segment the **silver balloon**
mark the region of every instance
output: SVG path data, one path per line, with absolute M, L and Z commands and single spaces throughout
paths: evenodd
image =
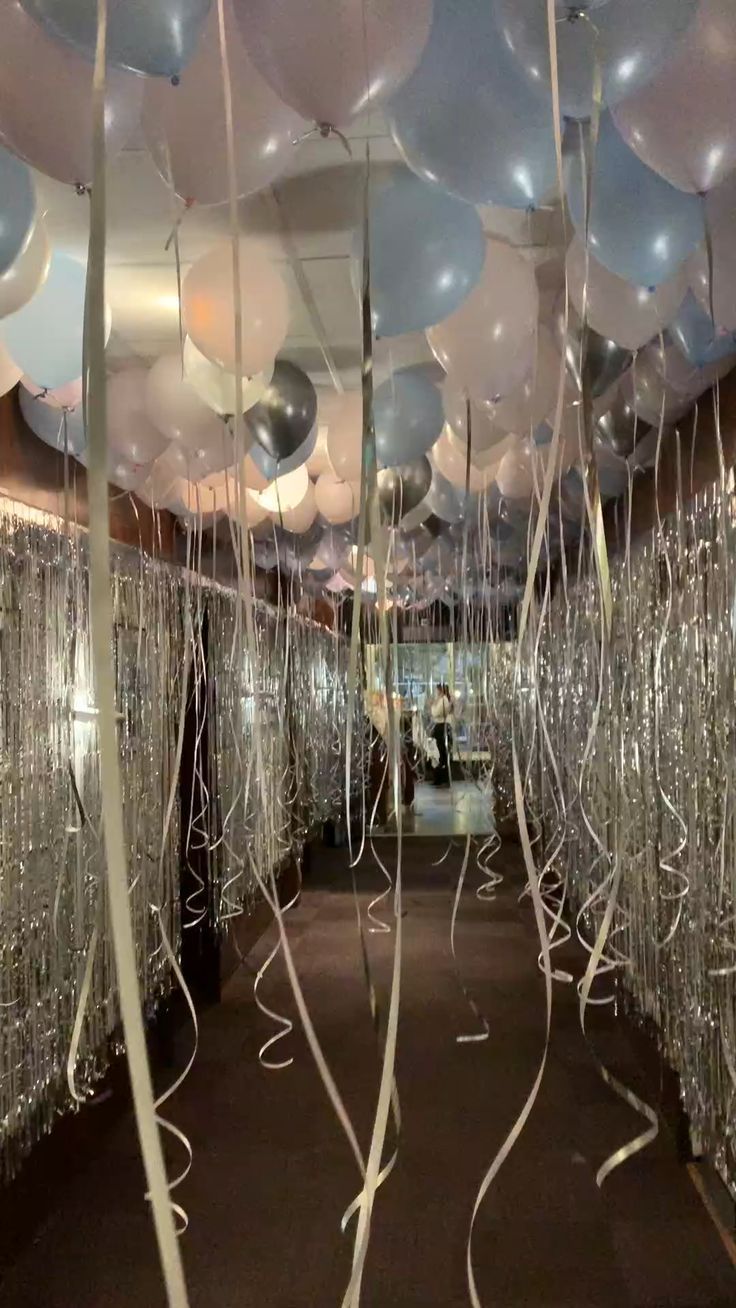
M 638 417 L 633 406 L 621 395 L 616 395 L 612 401 L 609 409 L 596 420 L 596 432 L 602 442 L 617 454 L 627 458 L 634 450 L 639 441 L 643 439 L 651 429 L 651 424 Z
M 246 417 L 247 424 L 255 439 L 271 458 L 282 463 L 299 450 L 313 429 L 317 414 L 317 399 L 315 390 L 308 376 L 294 364 L 285 360 L 277 360 L 271 381 L 260 401 L 249 410 Z
M 424 456 L 411 462 L 378 471 L 377 479 L 380 504 L 386 519 L 397 526 L 403 517 L 417 507 L 424 500 L 432 482 L 432 470 L 428 459 Z
M 583 380 L 587 383 L 592 398 L 599 398 L 618 380 L 631 365 L 633 354 L 609 338 L 605 338 L 588 326 L 585 335 L 584 354 L 583 349 L 583 329 L 581 320 L 571 307 L 568 313 L 567 335 L 564 330 L 564 308 L 558 299 L 554 312 L 554 332 L 560 347 L 564 352 L 568 371 L 578 390 L 582 392 Z

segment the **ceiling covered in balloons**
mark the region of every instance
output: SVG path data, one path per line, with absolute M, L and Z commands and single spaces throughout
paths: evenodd
M 107 397 L 111 481 L 189 520 L 232 514 L 237 482 L 249 526 L 285 542 L 284 555 L 337 592 L 357 581 L 346 564 L 361 503 L 361 469 L 370 466 L 374 427 L 378 498 L 394 534 L 394 558 L 419 582 L 431 563 L 430 598 L 442 596 L 448 556 L 462 536 L 477 575 L 488 571 L 488 539 L 497 565 L 523 577 L 536 506 L 550 510 L 542 560 L 581 535 L 595 503 L 619 496 L 666 445 L 673 427 L 733 364 L 736 323 L 736 245 L 731 218 L 736 160 L 736 13 L 728 0 L 558 0 L 553 31 L 545 0 L 315 0 L 308 6 L 286 0 L 109 0 L 105 97 Z M 84 302 L 93 179 L 93 64 L 97 35 L 97 0 L 8 0 L 0 62 L 0 377 L 6 391 L 20 379 L 20 408 L 36 436 L 84 460 L 87 441 L 81 406 Z M 372 425 L 361 392 L 361 373 L 373 365 Z M 363 336 L 362 308 L 371 309 L 372 339 Z

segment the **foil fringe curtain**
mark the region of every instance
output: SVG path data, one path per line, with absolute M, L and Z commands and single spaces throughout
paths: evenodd
M 343 639 L 305 619 L 276 614 L 260 604 L 257 611 L 260 683 L 269 719 L 265 805 L 256 806 L 249 784 L 252 674 L 240 644 L 232 639 L 238 602 L 235 594 L 129 548 L 112 545 L 116 675 L 131 907 L 142 997 L 149 1017 L 173 983 L 154 906 L 177 953 L 181 939 L 180 840 L 202 841 L 211 856 L 211 903 L 187 905 L 183 918 L 209 911 L 215 928 L 224 929 L 230 916 L 251 910 L 256 896 L 251 860 L 278 862 L 300 849 L 310 828 L 340 811 L 347 694 L 347 650 Z M 85 533 L 62 531 L 60 521 L 0 500 L 0 1179 L 12 1178 L 30 1148 L 74 1102 L 93 1098 L 96 1085 L 121 1045 L 115 971 L 106 910 L 95 700 L 89 650 L 88 547 Z M 176 802 L 162 853 L 166 809 L 174 775 L 185 657 L 185 610 L 189 604 L 194 648 L 201 652 L 199 621 L 206 610 L 213 634 L 206 677 L 213 726 L 209 739 L 207 812 L 181 816 Z M 87 990 L 76 1059 L 68 1066 L 75 1016 Z M 289 641 L 289 688 L 285 685 L 286 633 Z
M 655 1026 L 663 1056 L 678 1073 L 682 1099 L 694 1137 L 732 1187 L 736 1189 L 736 811 L 736 685 L 734 681 L 736 541 L 736 507 L 732 494 L 711 488 L 667 520 L 612 570 L 613 626 L 609 676 L 604 687 L 599 726 L 589 765 L 579 772 L 598 688 L 600 625 L 595 580 L 589 576 L 554 599 L 541 633 L 537 669 L 542 709 L 561 774 L 563 795 L 558 793 L 544 753 L 530 695 L 525 704 L 529 807 L 541 831 L 541 863 L 563 835 L 556 866 L 566 878 L 581 937 L 592 946 L 605 908 L 606 894 L 596 897 L 617 857 L 624 871 L 605 959 L 612 967 L 601 988 L 613 977 L 619 999 Z M 589 825 L 604 848 L 596 846 Z

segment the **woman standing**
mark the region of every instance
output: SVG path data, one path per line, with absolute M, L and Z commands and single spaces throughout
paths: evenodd
M 449 752 L 452 746 L 453 705 L 447 683 L 438 683 L 430 707 L 432 722 L 432 734 L 438 748 L 439 762 L 435 773 L 434 784 L 438 786 L 446 786 L 450 783 L 449 760 Z

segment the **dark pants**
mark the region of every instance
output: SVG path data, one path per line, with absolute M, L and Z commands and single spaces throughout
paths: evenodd
M 436 723 L 433 727 L 433 738 L 437 744 L 439 755 L 439 763 L 436 769 L 434 779 L 436 784 L 448 784 L 450 779 L 449 768 L 449 752 L 452 746 L 452 734 L 449 726 L 442 723 Z

